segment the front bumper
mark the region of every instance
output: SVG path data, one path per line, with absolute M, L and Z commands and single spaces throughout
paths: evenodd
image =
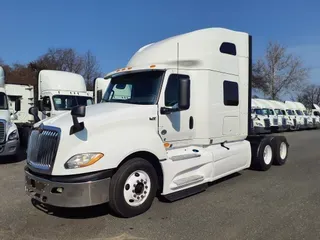
M 97 205 L 105 203 L 109 201 L 109 187 L 111 178 L 108 176 L 111 174 L 103 174 L 97 177 L 97 173 L 92 173 L 92 176 L 78 177 L 80 176 L 70 176 L 60 178 L 58 177 L 50 177 L 38 176 L 34 173 L 31 173 L 29 169 L 25 167 L 25 190 L 28 196 L 39 201 L 39 202 L 50 205 L 60 207 L 84 207 Z M 59 188 L 63 190 L 62 192 L 58 192 Z M 60 180 L 66 178 L 65 182 Z M 74 181 L 71 179 L 74 178 Z
M 20 142 L 18 138 L 17 140 L 12 140 L 8 141 L 5 143 L 0 145 L 0 156 L 3 156 L 16 155 L 18 151 L 20 146 Z

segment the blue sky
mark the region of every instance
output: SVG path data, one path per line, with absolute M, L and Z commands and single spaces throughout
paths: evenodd
M 127 62 L 137 49 L 146 44 L 174 35 L 206 27 L 224 27 L 249 32 L 253 37 L 253 51 L 254 59 L 262 55 L 268 41 L 277 41 L 287 46 L 289 50 L 300 55 L 305 61 L 306 65 L 312 69 L 311 80 L 316 83 L 320 83 L 320 63 L 316 55 L 320 49 L 320 29 L 318 25 L 320 21 L 320 2 L 306 0 L 302 1 L 274 0 L 262 1 L 240 0 L 214 0 L 200 1 L 178 0 L 146 1 L 142 0 L 132 1 L 91 0 L 83 1 L 69 0 L 39 1 L 12 0 L 8 1 L 1 1 L 0 10 L 0 20 L 2 28 L 0 36 L 0 58 L 10 64 L 14 62 L 25 63 L 36 58 L 45 52 L 50 47 L 71 47 L 80 52 L 84 52 L 89 49 L 97 56 L 103 73 L 125 66 Z

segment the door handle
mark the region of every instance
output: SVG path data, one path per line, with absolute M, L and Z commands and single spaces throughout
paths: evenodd
M 189 122 L 189 129 L 193 129 L 194 121 L 193 117 L 191 116 L 190 115 Z

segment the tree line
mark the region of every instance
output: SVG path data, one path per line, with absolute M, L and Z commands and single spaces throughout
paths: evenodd
M 83 54 L 78 53 L 75 49 L 71 48 L 49 48 L 47 52 L 36 59 L 25 64 L 15 63 L 11 65 L 6 64 L 4 60 L 0 58 L 0 64 L 4 69 L 6 73 L 6 83 L 11 84 L 29 84 L 34 86 L 35 94 L 35 99 L 37 99 L 38 87 L 37 88 L 38 80 L 38 75 L 41 70 L 45 69 L 66 71 L 80 74 L 84 77 L 88 90 L 93 90 L 93 80 L 97 77 L 101 77 L 102 74 L 99 63 L 96 58 L 91 51 L 87 51 Z
M 266 47 L 264 56 L 253 63 L 252 72 L 252 87 L 263 94 L 264 98 L 283 101 L 289 99 L 283 99 L 283 95 L 290 96 L 290 100 L 300 101 L 308 108 L 312 108 L 312 103 L 320 104 L 320 86 L 313 84 L 309 81 L 310 73 L 310 69 L 306 67 L 301 59 L 288 51 L 283 45 L 275 42 L 270 42 Z M 83 54 L 78 53 L 74 48 L 49 48 L 47 52 L 36 59 L 26 64 L 20 64 L 16 63 L 11 65 L 6 64 L 0 57 L 0 63 L 4 68 L 6 72 L 6 82 L 18 84 L 32 84 L 37 92 L 37 77 L 40 70 L 44 69 L 59 70 L 77 73 L 82 75 L 86 82 L 88 91 L 93 89 L 93 80 L 97 77 L 101 77 L 102 74 L 99 63 L 95 56 L 89 50 Z

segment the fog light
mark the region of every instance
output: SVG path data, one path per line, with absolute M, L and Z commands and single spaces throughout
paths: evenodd
M 57 188 L 53 188 L 51 191 L 51 193 L 60 194 L 63 192 L 64 188 L 62 187 L 55 187 Z

